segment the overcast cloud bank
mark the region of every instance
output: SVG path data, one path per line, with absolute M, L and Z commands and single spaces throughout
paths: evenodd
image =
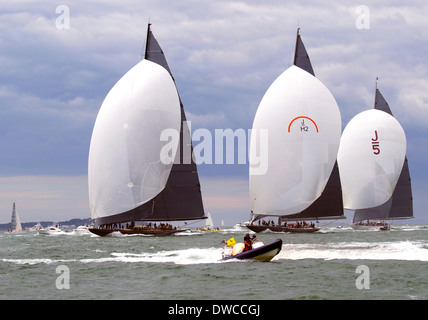
M 338 1 L 323 3 L 280 1 L 182 1 L 75 1 L 68 3 L 53 1 L 22 1 L 5 1 L 0 6 L 0 141 L 2 151 L 0 156 L 1 220 L 9 221 L 12 201 L 17 201 L 26 220 L 81 217 L 88 217 L 86 180 L 89 144 L 95 118 L 105 96 L 117 80 L 140 60 L 148 22 L 164 50 L 193 129 L 206 128 L 214 134 L 215 129 L 250 129 L 257 107 L 268 87 L 292 62 L 296 31 L 299 26 L 316 75 L 332 92 L 340 106 L 343 128 L 356 113 L 373 108 L 375 84 L 376 80 L 393 113 L 406 132 L 408 144 L 407 154 L 414 186 L 415 216 L 428 217 L 425 209 L 428 205 L 424 195 L 428 190 L 428 171 L 425 167 L 428 156 L 428 138 L 426 124 L 428 117 L 428 71 L 426 60 L 428 41 L 427 2 L 421 1 L 364 2 Z M 222 188 L 231 181 L 248 181 L 248 164 L 239 164 L 200 165 L 198 169 L 203 182 L 204 200 L 208 208 L 217 202 L 215 187 Z M 234 200 L 218 195 L 217 201 L 232 207 L 240 206 L 239 214 L 230 215 L 230 220 L 238 222 L 249 214 L 249 200 L 245 205 L 241 193 Z M 356 24 L 362 13 L 356 8 L 364 4 L 369 10 L 369 29 L 359 29 Z M 57 7 L 65 4 L 69 9 L 69 28 L 62 28 Z M 61 179 L 69 179 L 78 189 L 71 189 L 60 183 Z M 47 207 L 58 209 L 48 216 Z M 34 178 L 47 184 L 36 186 Z

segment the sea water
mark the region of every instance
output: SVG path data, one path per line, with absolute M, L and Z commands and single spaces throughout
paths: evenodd
M 93 235 L 77 235 L 72 232 L 55 235 L 43 235 L 33 232 L 26 232 L 14 234 L 0 234 L 0 299 L 79 299 L 210 300 L 347 299 L 428 299 L 428 225 L 394 225 L 392 231 L 356 231 L 349 227 L 324 227 L 320 232 L 308 234 L 266 232 L 257 235 L 266 244 L 278 238 L 283 240 L 282 251 L 270 262 L 244 261 L 233 261 L 221 262 L 223 247 L 222 241 L 233 237 L 240 243 L 248 229 L 229 228 L 219 232 L 187 232 L 165 237 L 144 236 L 140 235 L 100 237 Z

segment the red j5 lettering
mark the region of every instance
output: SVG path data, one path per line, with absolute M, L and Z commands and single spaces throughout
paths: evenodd
M 370 139 L 372 140 L 372 148 L 374 151 L 372 152 L 376 155 L 378 155 L 380 153 L 379 142 L 378 137 L 377 130 L 374 131 L 375 135 L 375 138 Z

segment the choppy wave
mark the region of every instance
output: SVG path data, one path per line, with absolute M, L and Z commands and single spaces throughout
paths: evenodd
M 219 263 L 222 257 L 223 247 L 220 243 L 222 238 L 226 239 L 231 236 L 241 237 L 243 232 L 240 228 L 233 227 L 219 232 L 184 232 L 172 237 L 161 238 L 157 241 L 145 239 L 140 242 L 136 237 L 142 236 L 124 236 L 120 233 L 113 236 L 124 237 L 120 240 L 104 239 L 94 235 L 87 237 L 75 237 L 53 238 L 31 233 L 23 233 L 19 235 L 11 235 L 1 234 L 0 238 L 3 242 L 0 248 L 0 262 L 18 265 L 28 265 L 64 263 L 106 263 L 110 262 L 127 263 L 170 263 L 179 265 L 206 264 Z M 318 259 L 323 260 L 390 260 L 413 261 L 428 261 L 428 241 L 425 234 L 428 230 L 428 225 L 408 225 L 393 226 L 393 231 L 377 232 L 356 231 L 349 227 L 327 227 L 323 229 L 326 234 L 260 234 L 265 243 L 271 238 L 276 237 L 282 238 L 284 243 L 281 252 L 272 260 L 282 263 L 288 260 Z M 48 244 L 62 249 L 54 251 L 55 255 L 42 249 Z M 80 255 L 79 248 L 85 248 L 85 252 Z M 134 252 L 141 244 L 141 252 Z M 63 233 L 70 236 L 75 233 Z M 195 236 L 194 241 L 190 236 Z
M 2 259 L 1 261 L 15 264 L 20 265 L 29 265 L 44 264 L 61 263 L 72 262 L 77 260 L 71 259 L 60 259 L 40 258 L 36 258 L 34 259 Z
M 280 237 L 283 241 L 282 251 L 269 263 L 250 261 L 235 261 L 221 262 L 223 247 L 222 240 L 234 237 L 238 243 L 247 231 L 231 227 L 220 232 L 183 233 L 168 237 L 138 236 L 122 236 L 111 238 L 92 236 L 46 236 L 33 233 L 11 234 L 0 234 L 0 275 L 3 289 L 0 294 L 0 298 L 17 299 L 77 299 L 216 299 L 223 297 L 236 299 L 426 299 L 428 248 L 428 225 L 398 225 L 393 230 L 384 232 L 356 231 L 349 227 L 324 226 L 321 233 L 299 234 L 268 233 L 257 235 L 266 244 Z M 355 286 L 356 273 L 355 266 L 362 264 L 370 266 L 373 275 L 370 290 L 358 290 Z M 71 290 L 58 290 L 55 285 L 60 274 L 55 271 L 60 264 L 69 267 Z M 195 288 L 210 288 L 210 290 L 195 290 Z
M 374 243 L 364 242 L 337 243 L 331 244 L 319 244 L 315 243 L 305 244 L 285 244 L 276 259 L 288 259 L 292 260 L 307 259 L 322 259 L 326 260 L 341 259 L 355 260 L 359 259 L 374 260 L 395 260 L 418 261 L 428 261 L 427 241 L 401 241 L 397 242 L 378 242 Z
M 180 250 L 162 251 L 154 253 L 133 254 L 125 253 L 113 253 L 112 255 L 118 259 L 123 262 L 149 262 L 164 263 L 187 264 L 218 263 L 221 258 L 222 250 L 221 248 L 209 248 L 207 249 L 191 248 L 188 249 Z
M 163 251 L 152 253 L 143 253 L 139 254 L 131 253 L 111 253 L 110 256 L 98 258 L 78 259 L 51 259 L 47 258 L 25 259 L 2 259 L 1 261 L 15 264 L 24 265 L 46 264 L 74 262 L 87 263 L 123 262 L 124 263 L 140 263 L 144 262 L 161 263 L 171 263 L 184 265 L 189 264 L 218 263 L 222 257 L 223 248 L 209 248 L 207 249 L 191 248 L 190 249 Z
M 311 259 L 334 260 L 395 260 L 418 261 L 428 261 L 428 243 L 425 241 L 402 241 L 398 242 L 380 242 L 374 243 L 360 242 L 325 244 L 312 243 L 304 244 L 284 244 L 280 253 L 272 260 L 294 260 Z M 189 248 L 181 250 L 165 250 L 157 252 L 135 254 L 137 253 L 115 252 L 105 257 L 81 259 L 58 260 L 46 258 L 28 259 L 2 259 L 3 262 L 28 265 L 41 264 L 64 263 L 70 262 L 91 263 L 119 262 L 128 263 L 171 263 L 181 265 L 219 263 L 222 256 L 223 248 Z

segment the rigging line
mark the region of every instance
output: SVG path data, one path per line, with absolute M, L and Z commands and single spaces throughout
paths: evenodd
M 179 225 L 179 228 L 183 228 L 181 227 L 186 226 L 192 225 L 201 221 L 198 220 L 195 220 L 190 223 L 185 224 L 183 225 Z
M 142 48 L 141 55 L 141 60 L 146 59 L 147 59 L 147 54 L 149 49 L 150 35 L 151 29 L 150 31 L 151 22 L 150 24 L 150 19 L 149 17 L 149 21 L 147 29 L 146 39 L 145 43 L 145 47 Z M 144 54 L 144 58 L 143 56 Z

